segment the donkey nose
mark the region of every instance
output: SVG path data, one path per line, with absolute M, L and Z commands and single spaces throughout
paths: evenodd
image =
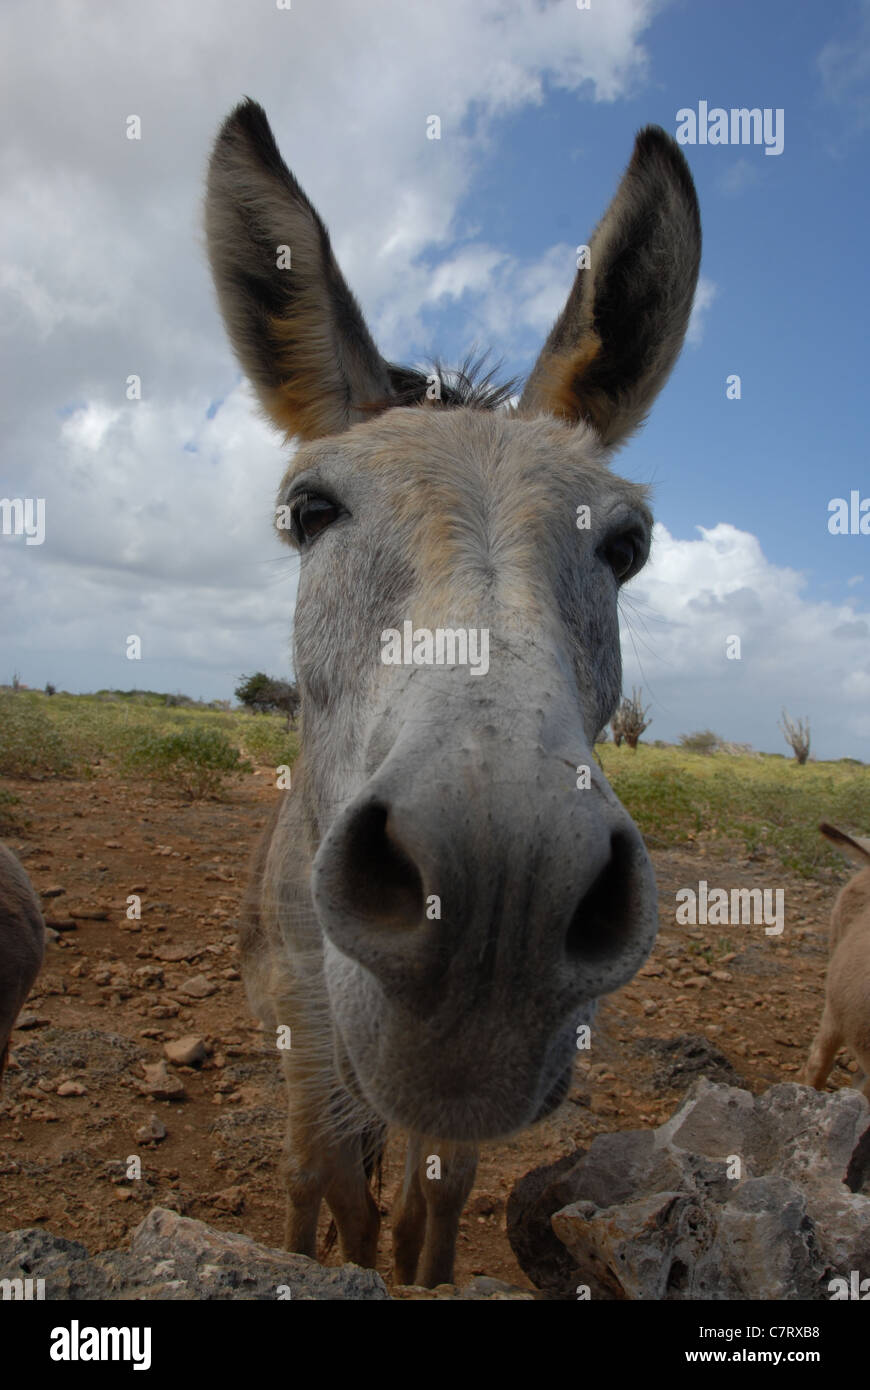
M 413 816 L 402 814 L 384 792 L 369 789 L 342 811 L 327 833 L 315 857 L 311 879 L 312 896 L 324 932 L 341 952 L 370 970 L 397 997 L 411 995 L 438 972 L 437 960 L 443 953 L 444 943 L 433 939 L 431 928 L 441 925 L 426 919 L 426 880 L 432 880 L 432 864 L 423 835 L 413 835 Z
M 397 836 L 388 805 L 376 799 L 357 806 L 340 828 L 320 873 L 321 887 L 325 887 L 332 908 L 353 918 L 359 923 L 368 923 L 373 930 L 413 926 L 424 918 L 423 881 L 414 858 Z
M 648 954 L 655 932 L 655 890 L 649 861 L 638 831 L 615 799 L 552 801 L 529 809 L 523 797 L 495 807 L 476 801 L 452 783 L 440 784 L 438 805 L 378 778 L 335 819 L 316 854 L 311 883 L 318 918 L 327 936 L 343 954 L 367 968 L 392 993 L 419 1004 L 439 993 L 447 970 L 472 992 L 490 978 L 524 979 L 535 988 L 552 988 L 560 1000 L 578 1000 L 612 992 L 630 979 Z
M 597 869 L 593 867 L 588 887 L 582 890 L 569 921 L 564 941 L 565 970 L 583 993 L 605 994 L 617 989 L 631 978 L 648 953 L 654 926 L 650 921 L 650 896 L 654 904 L 655 886 L 647 853 L 638 832 L 626 816 L 625 823 L 611 830 L 609 847 Z

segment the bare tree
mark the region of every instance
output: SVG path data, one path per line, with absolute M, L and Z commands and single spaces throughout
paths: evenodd
M 642 690 L 635 688 L 630 698 L 624 696 L 611 722 L 615 743 L 620 746 L 623 738 L 631 748 L 635 749 L 643 732 L 653 722 L 646 718 L 650 708 L 644 709 L 642 703 Z
M 782 720 L 779 724 L 787 742 L 793 750 L 799 765 L 804 765 L 808 757 L 810 746 L 810 729 L 808 719 L 798 719 L 796 723 L 792 721 L 785 709 L 782 710 Z

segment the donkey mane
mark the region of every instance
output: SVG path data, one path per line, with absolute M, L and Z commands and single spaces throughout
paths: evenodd
M 486 369 L 488 353 L 484 352 L 476 356 L 471 351 L 456 368 L 446 367 L 439 358 L 430 358 L 428 371 L 389 363 L 388 368 L 392 390 L 390 397 L 366 403 L 363 408 L 374 413 L 398 406 L 436 406 L 496 411 L 509 406 L 519 387 L 519 378 L 512 378 L 502 383 L 495 381 L 501 364 Z M 433 398 L 428 394 L 433 377 L 438 382 L 439 394 Z

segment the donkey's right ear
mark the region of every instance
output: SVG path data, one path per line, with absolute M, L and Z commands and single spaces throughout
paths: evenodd
M 848 858 L 862 867 L 870 867 L 870 839 L 859 837 L 851 836 L 828 823 L 822 822 L 819 826 L 820 832 L 828 839 Z
M 308 439 L 339 432 L 371 414 L 360 408 L 373 401 L 384 402 L 392 395 L 390 372 L 372 340 L 360 310 L 337 265 L 324 224 L 283 161 L 263 109 L 248 98 L 229 115 L 216 140 L 209 167 L 206 204 L 206 228 L 209 257 L 222 313 L 231 343 L 269 418 L 288 434 Z

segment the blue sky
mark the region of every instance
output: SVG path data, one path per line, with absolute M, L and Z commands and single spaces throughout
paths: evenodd
M 642 682 L 659 738 L 701 727 L 775 751 L 784 747 L 776 726 L 781 707 L 811 718 L 818 755 L 870 758 L 870 536 L 830 536 L 827 502 L 854 489 L 870 497 L 866 376 L 870 4 L 651 2 L 644 0 L 499 4 L 322 1 L 279 13 L 222 0 L 140 6 L 124 0 L 104 11 L 76 4 L 55 11 L 51 45 L 39 42 L 40 13 L 14 0 L 2 13 L 4 127 L 0 277 L 2 351 L 0 496 L 45 496 L 48 522 L 43 547 L 0 535 L 0 677 L 76 690 L 133 685 L 226 698 L 241 671 L 289 672 L 295 570 L 269 533 L 273 497 L 287 454 L 259 418 L 225 341 L 209 281 L 200 226 L 202 174 L 220 119 L 245 92 L 264 103 L 286 159 L 329 224 L 338 256 L 383 351 L 396 359 L 459 358 L 472 343 L 491 348 L 510 374 L 525 375 L 572 282 L 574 253 L 607 207 L 640 126 L 655 121 L 674 134 L 680 108 L 744 106 L 784 110 L 784 152 L 769 157 L 762 146 L 687 145 L 705 227 L 702 284 L 689 343 L 645 428 L 614 461 L 624 476 L 653 484 L 658 532 L 652 565 L 633 583 L 625 610 L 626 687 Z M 130 405 L 122 389 L 128 372 L 142 373 L 143 401 Z M 724 635 L 742 636 L 743 661 L 724 663 Z M 143 635 L 143 662 L 125 660 L 125 637 Z M 142 142 L 123 138 L 127 113 L 142 115 Z M 441 115 L 442 140 L 424 138 L 428 114 Z M 741 375 L 741 400 L 725 399 L 728 374 Z
M 858 486 L 869 496 L 867 359 L 868 158 L 867 93 L 827 92 L 819 61 L 827 43 L 869 41 L 859 6 L 841 3 L 833 12 L 784 0 L 717 5 L 685 2 L 665 8 L 643 36 L 649 58 L 648 77 L 632 95 L 605 106 L 589 104 L 582 92 L 548 91 L 543 102 L 497 124 L 484 167 L 461 211 L 471 228 L 489 243 L 530 259 L 558 241 L 584 242 L 605 207 L 639 126 L 654 122 L 675 134 L 677 111 L 706 99 L 710 106 L 784 109 L 786 146 L 780 156 L 766 156 L 762 146 L 686 147 L 703 212 L 705 276 L 716 286 L 700 346 L 687 348 L 678 367 L 680 390 L 666 391 L 618 467 L 645 481 L 655 479 L 658 515 L 676 535 L 691 537 L 696 524 L 711 526 L 723 518 L 759 536 L 769 560 L 803 569 L 812 594 L 840 596 L 852 576 L 868 571 L 860 592 L 868 594 L 870 548 L 865 537 L 832 537 L 827 530 L 828 501 Z M 432 315 L 432 334 L 459 355 L 468 342 L 469 317 L 459 305 L 454 313 Z M 527 374 L 539 342 L 531 332 L 504 349 L 507 373 Z M 735 371 L 742 377 L 742 399 L 725 400 L 725 378 Z

